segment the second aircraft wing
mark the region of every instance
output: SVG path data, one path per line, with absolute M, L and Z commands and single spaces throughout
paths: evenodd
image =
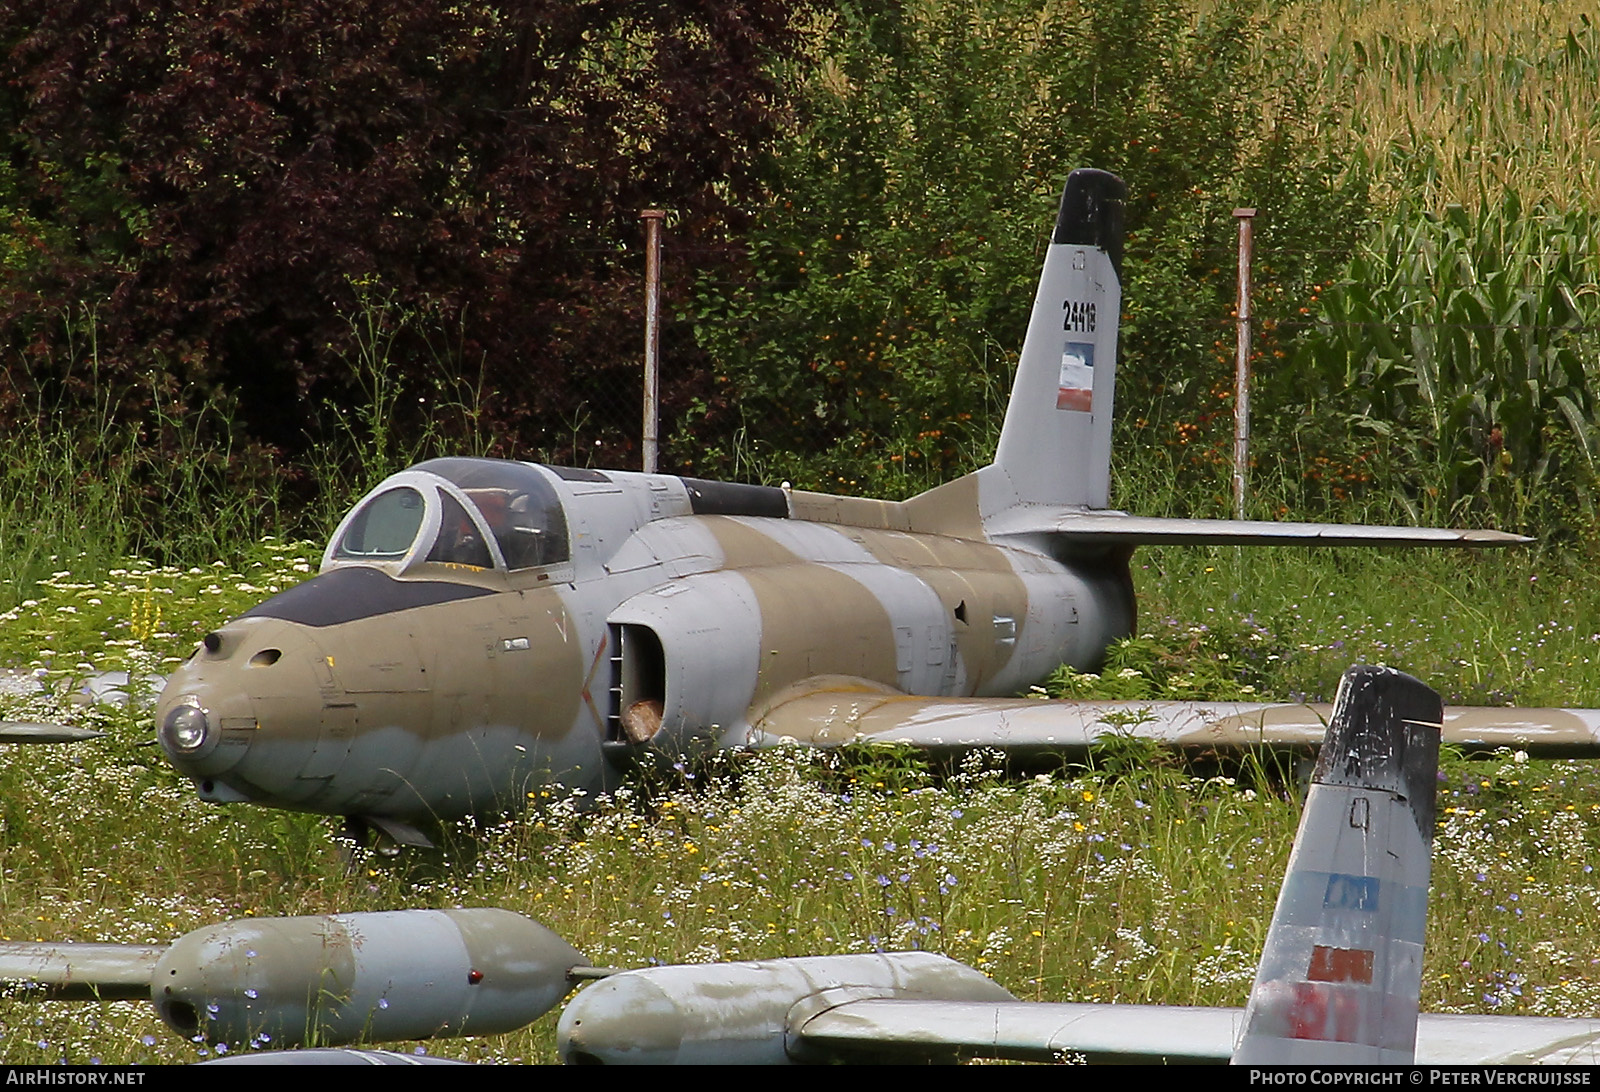
M 872 999 L 843 1004 L 811 1018 L 797 1032 L 807 1045 L 837 1058 L 894 1056 L 909 1061 L 950 1051 L 962 1056 L 1050 1062 L 1079 1055 L 1088 1063 L 1226 1063 L 1232 1054 L 1244 1017 L 1244 1009 L 1115 1004 L 920 1001 Z M 1600 1020 L 1426 1013 L 1418 1017 L 1415 1065 L 1600 1064 Z
M 765 707 L 753 711 L 745 743 L 760 749 L 788 744 L 830 746 L 866 742 L 901 743 L 935 753 L 956 753 L 991 747 L 1019 758 L 1080 755 L 1103 738 L 1120 735 L 1149 739 L 1183 750 L 1229 752 L 1249 748 L 1303 749 L 1309 753 L 1321 743 L 1331 709 L 1329 704 L 1157 701 L 1083 701 L 1034 698 L 937 698 L 902 695 L 864 681 L 831 677 L 789 691 Z M 1446 707 L 1443 741 L 1474 751 L 1511 747 L 1541 758 L 1600 756 L 1600 709 Z

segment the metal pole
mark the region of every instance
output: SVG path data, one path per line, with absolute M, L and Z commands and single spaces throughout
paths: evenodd
M 658 467 L 659 377 L 659 340 L 660 252 L 660 228 L 666 212 L 656 209 L 647 209 L 639 213 L 646 230 L 646 275 L 645 279 L 646 307 L 642 445 L 642 470 L 647 473 L 655 473 Z
M 1239 232 L 1236 377 L 1234 439 L 1234 468 L 1233 483 L 1235 518 L 1243 520 L 1245 516 L 1248 464 L 1251 328 L 1251 285 L 1252 219 L 1256 213 L 1255 208 L 1236 208 L 1233 213 L 1238 222 Z

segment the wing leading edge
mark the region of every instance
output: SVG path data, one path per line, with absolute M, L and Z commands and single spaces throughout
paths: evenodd
M 902 743 L 939 755 L 993 747 L 1017 758 L 1082 755 L 1101 738 L 1118 735 L 1149 739 L 1183 750 L 1230 752 L 1254 747 L 1313 751 L 1321 744 L 1333 706 L 1327 704 L 1149 701 L 1093 701 L 917 697 L 904 695 L 864 681 L 832 677 L 816 679 L 811 687 L 792 690 L 751 715 L 744 744 L 760 749 L 786 745 L 831 746 L 865 742 Z M 1475 752 L 1510 747 L 1540 758 L 1600 756 L 1600 709 L 1445 707 L 1443 741 Z
M 993 536 L 1047 536 L 1085 545 L 1272 545 L 1502 547 L 1530 543 L 1531 538 L 1494 530 L 1423 528 L 1294 522 L 1194 519 L 1134 516 L 1118 512 L 1075 509 L 1023 507 L 991 519 L 987 528 Z
M 841 1005 L 810 1018 L 796 1032 L 811 1047 L 838 1057 L 939 1057 L 947 1055 L 1047 1062 L 1079 1054 L 1089 1063 L 1228 1063 L 1244 1020 L 1244 1009 L 1112 1004 L 863 1000 Z M 1600 1020 L 1572 1018 L 1422 1014 L 1417 1023 L 1415 1065 L 1552 1064 L 1594 1065 L 1600 1062 Z

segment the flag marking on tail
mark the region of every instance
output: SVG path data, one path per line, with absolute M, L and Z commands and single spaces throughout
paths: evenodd
M 1380 882 L 1376 877 L 1330 874 L 1323 902 L 1324 907 L 1330 909 L 1346 909 L 1370 912 L 1376 912 L 1378 908 Z
M 1369 984 L 1373 981 L 1374 951 L 1364 949 L 1345 949 L 1318 944 L 1314 949 L 1307 975 L 1308 980 L 1324 982 L 1357 982 Z
M 1092 343 L 1068 341 L 1064 344 L 1056 406 L 1058 410 L 1067 410 L 1081 412 L 1093 412 L 1094 347 Z

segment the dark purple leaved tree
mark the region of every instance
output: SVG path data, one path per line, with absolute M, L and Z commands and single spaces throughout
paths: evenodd
M 356 407 L 362 392 L 349 363 L 363 345 L 354 316 L 387 322 L 378 341 L 407 394 L 392 407 L 396 429 L 451 424 L 433 402 L 481 385 L 486 425 L 518 452 L 633 465 L 641 320 L 638 210 L 668 208 L 673 249 L 668 309 L 692 272 L 718 276 L 738 267 L 739 210 L 756 194 L 761 153 L 780 114 L 773 64 L 795 49 L 794 6 L 770 0 L 641 3 L 606 0 L 458 4 L 452 0 L 15 0 L 0 11 L 0 335 L 9 381 L 0 386 L 0 414 L 80 407 L 90 383 L 131 419 L 173 418 L 220 397 L 249 438 L 292 456 L 327 432 L 330 407 Z M 668 324 L 669 411 L 708 387 L 689 330 Z

